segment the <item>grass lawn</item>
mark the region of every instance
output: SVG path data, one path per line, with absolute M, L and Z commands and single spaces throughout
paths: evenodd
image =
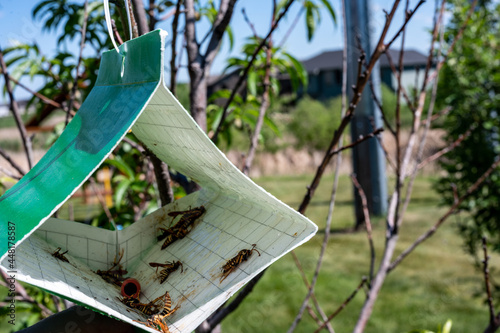
M 369 333 L 403 333 L 415 329 L 428 329 L 434 331 L 449 318 L 453 321 L 452 333 L 468 332 L 482 332 L 487 325 L 488 314 L 483 291 L 483 275 L 474 266 L 473 259 L 462 250 L 460 237 L 456 234 L 453 216 L 433 237 L 423 244 L 389 275 L 383 287 L 365 331 Z M 273 264 L 243 304 L 222 323 L 224 333 L 251 332 L 286 332 L 297 313 L 307 291 L 290 253 Z M 369 270 L 369 250 L 366 234 L 362 232 L 356 234 L 336 233 L 332 234 L 315 290 L 315 294 L 324 311 L 329 315 L 335 311 L 352 292 Z M 432 189 L 432 179 L 420 177 L 415 184 L 414 199 L 408 210 L 401 232 L 396 254 L 402 251 L 439 218 L 447 208 L 438 207 L 439 197 Z M 306 213 L 311 220 L 318 224 L 320 231 L 315 237 L 295 251 L 310 281 L 314 270 L 322 241 L 333 179 L 331 175 L 324 178 Z M 312 177 L 308 176 L 271 177 L 256 179 L 257 183 L 292 207 L 297 208 Z M 332 228 L 339 229 L 353 226 L 352 187 L 348 176 L 342 176 L 340 182 Z M 331 323 L 337 333 L 352 332 L 365 297 L 361 290 L 354 299 Z M 373 220 L 375 244 L 379 258 L 384 244 L 384 220 L 380 218 Z M 318 327 L 307 311 L 295 332 L 312 332 Z M 79 199 L 72 199 L 75 216 L 88 217 L 97 207 L 80 207 Z M 25 309 L 18 308 L 18 321 L 30 316 L 31 309 L 28 305 Z M 12 330 L 5 317 L 1 317 L 6 320 L 0 324 L 0 332 Z M 500 259 L 497 255 L 492 257 L 491 264 L 496 267 L 500 266 Z M 60 218 L 67 218 L 67 207 L 60 210 Z M 0 300 L 6 296 L 8 289 L 1 287 Z
M 481 272 L 475 269 L 473 261 L 461 248 L 461 240 L 454 230 L 453 216 L 433 237 L 423 244 L 389 275 L 383 287 L 365 332 L 407 332 L 416 328 L 435 330 L 449 318 L 453 321 L 452 333 L 481 331 L 487 326 L 488 312 L 482 290 L 484 284 Z M 222 327 L 224 332 L 285 332 L 293 320 L 307 291 L 289 253 L 271 266 L 252 293 L 233 315 L 224 321 Z M 369 266 L 368 245 L 365 233 L 352 234 L 333 234 L 330 240 L 316 288 L 315 294 L 325 312 L 330 315 L 348 297 L 368 271 Z M 415 185 L 414 202 L 409 208 L 401 231 L 397 252 L 401 251 L 438 219 L 446 209 L 437 206 L 439 199 L 431 187 L 432 179 L 420 177 Z M 298 177 L 262 178 L 256 180 L 260 185 L 294 208 L 298 207 L 311 176 L 296 176 Z M 332 224 L 332 230 L 353 226 L 352 190 L 349 180 L 347 176 L 341 178 L 337 203 Z M 333 176 L 324 179 L 306 214 L 324 230 Z M 354 299 L 332 322 L 335 332 L 352 332 L 365 297 L 361 290 Z M 323 236 L 322 232 L 296 250 L 308 277 L 312 277 Z M 382 219 L 374 220 L 374 236 L 378 257 L 382 252 L 384 241 L 384 224 Z M 296 332 L 313 332 L 317 326 L 306 311 Z M 498 257 L 491 261 L 498 267 Z

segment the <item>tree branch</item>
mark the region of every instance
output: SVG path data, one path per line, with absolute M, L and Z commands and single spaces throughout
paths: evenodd
M 481 177 L 476 180 L 476 182 L 469 187 L 464 195 L 459 198 L 449 209 L 436 223 L 436 224 L 423 234 L 410 246 L 399 255 L 390 265 L 387 270 L 387 273 L 391 271 L 405 259 L 416 247 L 429 238 L 434 234 L 437 230 L 446 220 L 450 216 L 457 210 L 464 200 L 478 188 L 500 164 L 500 157 L 489 167 Z
M 370 264 L 368 281 L 369 287 L 373 279 L 375 259 L 375 250 L 372 235 L 372 229 L 370 217 L 367 200 L 365 193 L 361 185 L 358 181 L 355 174 L 352 174 L 351 177 L 353 183 L 356 188 L 361 199 L 362 206 L 366 229 L 370 250 Z
M 31 144 L 31 141 L 27 134 L 26 129 L 20 116 L 19 109 L 18 105 L 14 97 L 12 89 L 10 83 L 10 79 L 5 62 L 4 63 L 3 52 L 0 47 L 0 65 L 5 81 L 5 86 L 9 96 L 10 102 L 10 109 L 13 114 L 14 118 L 20 134 L 23 145 L 25 151 L 29 169 L 33 168 L 33 156 Z
M 354 142 L 348 145 L 344 146 L 341 147 L 329 153 L 330 156 L 333 156 L 337 154 L 342 151 L 352 148 L 357 145 L 371 138 L 375 137 L 385 130 L 383 129 L 385 128 L 379 128 L 377 129 L 371 133 L 364 135 L 360 135 L 358 139 Z
M 5 160 L 9 162 L 11 166 L 19 172 L 21 176 L 24 176 L 26 172 L 12 159 L 11 158 L 1 147 L 0 150 L 0 156 L 2 156 Z
M 467 138 L 469 137 L 476 126 L 476 124 L 472 124 L 466 132 L 462 134 L 453 142 L 451 144 L 432 155 L 428 157 L 424 160 L 418 164 L 417 169 L 421 169 L 422 168 L 427 164 L 439 158 L 443 155 L 451 151 L 459 145 Z

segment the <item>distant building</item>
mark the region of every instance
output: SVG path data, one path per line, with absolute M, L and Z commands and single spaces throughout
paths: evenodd
M 316 99 L 323 100 L 335 97 L 341 94 L 342 84 L 342 56 L 343 50 L 338 50 L 334 51 L 327 51 L 301 62 L 308 73 L 309 80 L 309 84 L 307 88 L 307 94 Z M 405 50 L 403 56 L 403 66 L 402 85 L 407 89 L 414 87 L 416 83 L 421 86 L 427 61 L 427 57 L 417 51 L 411 50 Z M 381 81 L 394 91 L 397 86 L 397 80 L 391 69 L 387 55 L 383 53 L 380 60 Z M 390 56 L 395 66 L 399 69 L 399 61 L 400 51 L 396 50 L 388 50 Z M 416 82 L 417 76 L 419 80 Z M 303 92 L 298 93 L 303 94 Z
M 11 116 L 12 114 L 10 110 L 10 104 L 8 101 L 4 104 L 0 104 L 0 117 L 2 117 Z M 22 113 L 24 113 L 28 104 L 29 100 L 18 100 L 15 102 L 17 102 L 19 109 Z M 33 106 L 31 106 L 29 111 L 33 111 Z

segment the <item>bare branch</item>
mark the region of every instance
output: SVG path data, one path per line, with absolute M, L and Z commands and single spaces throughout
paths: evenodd
M 320 306 L 314 293 L 314 284 L 312 287 L 309 283 L 299 259 L 298 258 L 292 249 L 291 254 L 298 269 L 305 285 L 308 290 L 308 293 L 302 303 L 307 305 L 307 301 L 311 298 L 316 307 L 318 311 L 326 321 L 326 316 Z M 302 305 L 299 313 L 289 329 L 293 331 L 298 323 L 303 312 Z M 329 238 L 329 233 L 325 226 L 325 234 L 324 238 Z M 323 256 L 321 253 L 320 255 L 317 266 L 321 264 Z M 333 211 L 334 202 L 330 201 L 330 211 Z M 333 328 L 328 324 L 330 332 Z M 323 241 L 322 250 L 324 245 L 325 247 L 325 242 Z M 315 283 L 314 277 L 312 283 Z M 330 224 L 331 222 L 331 214 L 330 216 Z M 333 189 L 336 189 L 335 185 Z M 328 218 L 327 223 L 328 225 Z
M 396 136 L 396 133 L 394 129 L 393 129 L 386 116 L 386 113 L 382 105 L 382 104 L 375 93 L 373 85 L 371 81 L 370 82 L 371 96 L 372 98 L 375 102 L 381 113 L 383 121 L 385 125 L 389 130 L 393 136 Z
M 437 76 L 433 83 L 433 84 L 430 102 L 427 112 L 427 116 L 425 124 L 424 130 L 421 136 L 416 158 L 412 172 L 410 176 L 410 180 L 406 189 L 406 197 L 403 206 L 396 223 L 398 227 L 402 224 L 403 218 L 410 201 L 414 183 L 419 169 L 418 167 L 419 163 L 422 159 L 427 138 L 427 136 L 430 130 L 432 116 L 434 112 L 434 108 L 437 96 L 438 81 Z M 427 92 L 426 90 L 421 90 L 419 98 L 419 102 L 413 114 L 414 116 L 414 123 L 412 129 L 410 141 L 414 138 L 419 127 L 418 118 L 421 114 Z M 441 57 L 441 50 L 443 39 L 443 30 L 439 28 L 443 25 L 443 14 L 445 1 L 443 1 L 438 16 L 437 3 L 436 4 L 434 23 L 434 31 L 438 31 L 441 30 L 441 34 L 440 47 L 438 51 L 438 57 Z M 434 39 L 437 34 L 433 34 L 433 38 L 432 45 L 435 43 Z M 433 53 L 433 47 L 431 45 L 430 54 Z M 412 154 L 409 149 L 406 154 Z
M 500 164 L 500 159 L 497 159 L 485 172 L 481 177 L 476 180 L 476 182 L 469 187 L 464 195 L 459 198 L 449 209 L 436 223 L 436 224 L 423 234 L 410 246 L 405 250 L 392 262 L 387 270 L 387 273 L 391 271 L 419 245 L 426 240 L 432 236 L 437 230 L 446 220 L 450 216 L 458 209 L 462 202 L 480 186 L 489 176 Z
M 164 206 L 174 201 L 174 196 L 172 187 L 170 185 L 170 177 L 168 167 L 168 165 L 161 160 L 155 155 L 152 153 L 149 154 L 149 156 L 152 163 L 154 167 L 154 173 L 156 178 L 161 202 L 161 206 Z
M 442 116 L 444 116 L 446 115 L 452 110 L 451 107 L 447 106 L 431 116 L 430 120 L 426 119 L 423 119 L 421 125 L 425 126 L 429 120 L 432 124 L 432 122 L 438 119 Z
M 436 14 L 434 17 L 434 26 L 432 36 L 431 45 L 427 60 L 426 68 L 424 73 L 424 77 L 420 93 L 421 95 L 424 92 L 428 83 L 427 81 L 428 77 L 430 80 L 430 70 L 432 66 L 433 59 L 434 53 L 434 45 L 437 40 L 437 38 L 443 18 L 446 0 L 442 0 L 441 8 L 439 14 L 438 18 Z M 436 4 L 437 7 L 437 1 Z
M 305 10 L 305 6 L 302 6 L 297 14 L 297 15 L 294 20 L 285 34 L 283 38 L 279 44 L 279 48 L 280 48 L 284 45 L 286 41 L 289 37 L 293 31 L 293 30 L 298 24 L 298 20 L 299 20 L 301 15 L 303 14 Z
M 401 93 L 405 99 L 406 102 L 409 108 L 414 112 L 414 109 L 412 105 L 413 104 L 406 90 L 402 84 L 401 86 L 401 79 L 403 71 L 402 71 L 401 67 L 403 64 L 403 60 L 401 54 L 402 50 L 404 49 L 401 49 L 400 56 L 400 67 L 399 71 L 397 70 L 393 60 L 392 57 L 389 52 L 385 52 L 390 67 L 392 72 L 395 76 L 398 83 L 398 96 L 400 92 Z
M 9 80 L 13 82 L 18 86 L 24 89 L 33 95 L 39 98 L 43 103 L 52 105 L 53 106 L 57 108 L 63 109 L 63 106 L 59 103 L 35 91 L 34 91 L 11 76 L 9 74 Z M 4 73 L 3 72 L 0 68 L 0 73 Z
M 207 64 L 211 64 L 216 56 L 218 50 L 224 33 L 229 24 L 230 20 L 232 16 L 235 4 L 237 0 L 221 0 L 221 2 L 217 16 L 217 17 L 213 25 L 213 32 L 206 50 L 204 58 L 205 58 L 204 62 Z
M 424 2 L 425 4 L 425 0 L 420 0 L 414 8 L 414 9 L 408 12 L 407 10 L 407 12 L 405 20 L 403 24 L 398 31 L 389 42 L 384 45 L 384 49 L 389 49 L 392 44 L 406 28 L 406 26 L 410 20 L 413 15 Z
M 333 137 L 322 161 L 318 167 L 315 176 L 307 190 L 307 192 L 298 210 L 300 213 L 304 214 L 311 199 L 331 158 L 330 154 L 336 147 L 342 134 L 347 127 L 354 114 L 355 109 L 361 98 L 364 88 L 368 82 L 373 68 L 383 52 L 385 51 L 385 47 L 384 40 L 400 1 L 396 0 L 393 5 L 391 12 L 387 14 L 386 21 L 378 42 L 376 47 L 364 72 L 358 74 L 357 82 L 354 86 L 354 93 L 350 103 L 348 109 L 339 126 L 335 132 Z M 404 24 L 406 26 L 406 20 Z
M 264 85 L 264 90 L 260 104 L 258 118 L 256 123 L 255 128 L 251 136 L 250 146 L 247 155 L 245 159 L 244 164 L 242 171 L 244 174 L 248 175 L 253 161 L 258 144 L 258 139 L 260 135 L 263 125 L 266 112 L 270 104 L 270 82 L 271 70 L 272 48 L 272 42 L 271 38 L 269 42 L 270 46 L 266 49 L 266 56 L 265 73 L 263 85 Z
M 20 116 L 19 108 L 13 94 L 12 88 L 10 84 L 10 79 L 5 62 L 4 63 L 3 52 L 0 47 L 0 65 L 5 81 L 5 86 L 9 96 L 10 102 L 10 109 L 13 114 L 14 118 L 20 134 L 23 145 L 25 151 L 29 169 L 33 168 L 33 154 L 31 146 L 31 141 L 27 134 L 26 129 Z
M 258 35 L 256 31 L 255 27 L 251 21 L 249 19 L 246 13 L 246 12 L 245 8 L 241 8 L 243 9 L 241 10 L 246 23 L 248 24 L 255 38 L 258 38 Z
M 1 156 L 10 163 L 11 166 L 15 169 L 23 176 L 24 176 L 26 172 L 12 159 L 11 158 L 1 147 L 0 149 L 0 156 Z
M 123 40 L 120 35 L 117 29 L 115 21 L 113 19 L 111 20 L 112 26 L 112 30 L 117 43 L 119 45 L 123 44 Z
M 21 177 L 13 174 L 13 173 L 6 169 L 0 166 L 0 172 L 4 173 L 7 176 L 14 179 L 19 180 L 21 179 Z
M 364 135 L 360 135 L 358 139 L 354 142 L 350 144 L 337 149 L 329 153 L 329 155 L 333 156 L 344 150 L 346 150 L 352 148 L 357 145 L 371 138 L 375 137 L 385 130 L 383 129 L 385 128 L 379 128 L 377 129 L 371 133 Z
M 230 304 L 217 310 L 212 317 L 208 319 L 208 324 L 210 325 L 210 329 L 205 330 L 205 332 L 209 332 L 215 327 L 226 317 L 235 310 L 248 295 L 253 289 L 256 284 L 260 279 L 263 275 L 266 270 L 264 270 L 256 276 L 256 277 L 246 284 Z
M 370 217 L 367 200 L 365 193 L 361 185 L 358 181 L 355 174 L 352 174 L 351 177 L 353 183 L 356 188 L 361 199 L 363 212 L 366 228 L 367 235 L 370 249 L 370 267 L 369 271 L 368 284 L 370 285 L 373 279 L 375 259 L 375 250 L 372 235 L 372 229 Z
M 418 164 L 417 169 L 421 169 L 422 168 L 427 164 L 439 158 L 443 155 L 449 152 L 455 148 L 459 145 L 467 138 L 469 137 L 476 126 L 476 124 L 472 124 L 466 132 L 462 134 L 453 142 L 451 144 L 432 155 L 428 157 L 424 160 Z

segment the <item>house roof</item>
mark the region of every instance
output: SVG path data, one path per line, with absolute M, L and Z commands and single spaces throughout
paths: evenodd
M 343 50 L 334 50 L 332 51 L 326 51 L 311 58 L 302 61 L 302 63 L 308 73 L 316 72 L 321 70 L 342 69 L 342 64 Z M 405 50 L 403 56 L 403 64 L 406 66 L 418 66 L 425 67 L 427 61 L 427 57 L 418 51 L 412 50 Z M 399 59 L 400 51 L 390 49 L 389 52 L 392 60 L 396 66 L 399 66 Z M 389 61 L 385 53 L 380 56 L 380 66 L 383 68 L 389 68 Z

